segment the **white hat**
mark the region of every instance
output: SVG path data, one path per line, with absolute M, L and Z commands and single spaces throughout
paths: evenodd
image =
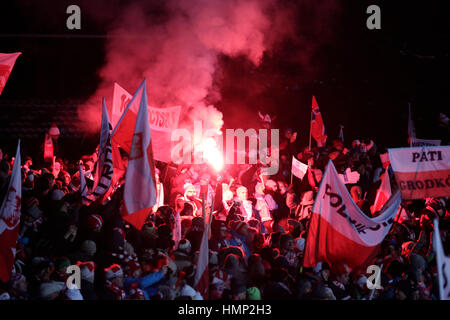
M 182 289 L 180 293 L 181 296 L 187 296 L 192 298 L 196 295 L 196 291 L 190 286 L 186 284 Z
M 105 276 L 107 280 L 110 280 L 120 276 L 123 276 L 123 272 L 121 267 L 117 264 L 113 264 L 108 268 L 105 269 Z
M 63 291 L 62 290 L 66 287 L 64 282 L 52 281 L 49 282 L 45 282 L 40 285 L 40 296 L 43 298 L 45 298 L 57 292 Z

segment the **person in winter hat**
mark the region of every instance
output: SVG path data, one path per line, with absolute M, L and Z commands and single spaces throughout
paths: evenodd
M 125 291 L 122 289 L 124 284 L 124 274 L 122 268 L 117 264 L 112 264 L 109 268 L 104 269 L 105 279 L 105 286 L 103 296 L 103 300 L 121 300 L 125 299 Z
M 178 270 L 183 270 L 184 268 L 192 265 L 191 250 L 192 249 L 189 240 L 185 239 L 181 239 L 178 245 L 178 249 L 173 252 L 173 258 Z
M 97 296 L 94 285 L 95 273 L 95 263 L 92 261 L 82 262 L 78 261 L 76 265 L 80 268 L 81 276 L 81 286 L 80 290 L 84 300 L 97 300 Z
M 134 283 L 129 287 L 128 292 L 128 296 L 130 300 L 146 300 L 145 294 L 143 290 L 139 288 L 139 287 L 138 283 Z

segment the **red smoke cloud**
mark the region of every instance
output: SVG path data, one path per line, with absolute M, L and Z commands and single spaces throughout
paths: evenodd
M 79 107 L 79 116 L 83 123 L 83 129 L 90 133 L 96 133 L 100 127 L 101 100 L 104 95 L 107 100 L 107 105 L 111 107 L 113 82 L 117 82 L 132 94 L 144 77 L 147 79 L 149 104 L 156 107 L 184 106 L 180 126 L 191 128 L 193 120 L 203 120 L 203 129 L 214 128 L 220 130 L 223 124 L 222 113 L 213 106 L 220 98 L 220 92 L 218 87 L 214 85 L 214 79 L 218 66 L 218 57 L 223 54 L 232 57 L 245 55 L 256 67 L 260 64 L 264 54 L 285 37 L 293 36 L 294 22 L 290 11 L 286 6 L 282 6 L 275 0 L 235 0 L 231 1 L 215 0 L 166 1 L 165 15 L 155 16 L 148 12 L 145 4 L 134 4 L 127 7 L 117 19 L 118 23 L 110 32 L 106 50 L 106 62 L 99 72 L 102 81 L 94 95 L 83 105 Z

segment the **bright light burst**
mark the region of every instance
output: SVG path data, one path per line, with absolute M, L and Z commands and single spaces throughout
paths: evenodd
M 216 142 L 214 138 L 210 137 L 209 138 L 205 138 L 201 141 L 200 148 L 202 152 L 203 150 L 203 156 L 206 161 L 218 172 L 222 170 L 224 166 L 224 161 L 222 152 L 219 149 Z

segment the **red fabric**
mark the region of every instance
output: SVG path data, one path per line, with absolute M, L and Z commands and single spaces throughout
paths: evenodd
M 152 210 L 151 206 L 150 208 L 146 208 L 131 214 L 129 214 L 125 213 L 122 218 L 126 221 L 133 225 L 136 229 L 141 230 L 148 216 Z
M 319 147 L 324 146 L 326 141 L 327 137 L 325 134 L 325 130 L 323 121 L 319 108 L 318 104 L 314 96 L 312 98 L 312 107 L 311 128 L 311 134 L 312 136 L 316 141 Z
M 209 267 L 207 266 L 202 275 L 195 289 L 196 290 L 202 295 L 205 300 L 208 300 L 209 298 Z
M 326 220 L 321 218 L 318 214 L 313 213 L 306 243 L 303 267 L 314 267 L 319 262 L 327 262 L 333 269 L 333 265 L 345 263 L 352 269 L 362 269 L 372 261 L 377 252 L 378 246 L 370 247 L 364 246 L 349 239 L 337 231 Z
M 11 230 L 5 230 L 0 236 L 0 281 L 7 283 L 10 279 L 11 273 L 12 272 L 15 259 L 12 249 L 17 247 L 16 246 L 19 228 L 18 225 L 15 229 Z

